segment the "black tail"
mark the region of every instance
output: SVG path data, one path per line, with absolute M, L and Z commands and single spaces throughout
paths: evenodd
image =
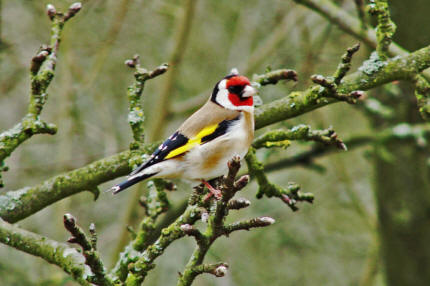
M 132 176 L 128 179 L 112 187 L 111 189 L 113 192 L 113 194 L 116 194 L 134 185 L 139 182 L 152 176 L 156 174 L 157 173 L 153 173 L 151 174 L 147 174 L 139 176 Z

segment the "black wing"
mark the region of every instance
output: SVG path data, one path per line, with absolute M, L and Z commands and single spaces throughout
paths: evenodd
M 213 140 L 218 137 L 224 135 L 232 124 L 239 119 L 239 116 L 231 120 L 225 120 L 221 122 L 212 128 L 208 127 L 212 130 L 208 135 L 204 128 L 201 132 L 200 132 L 194 137 L 190 139 L 185 136 L 177 131 L 159 146 L 155 152 L 151 156 L 151 158 L 140 166 L 129 175 L 130 176 L 134 175 L 140 172 L 146 168 L 167 159 L 173 158 L 184 154 L 196 145 L 199 144 L 204 144 Z
M 189 140 L 190 139 L 177 131 L 161 144 L 151 156 L 150 159 L 141 165 L 131 173 L 129 176 L 136 174 L 148 167 L 164 160 L 165 157 L 172 151 L 182 146 L 186 145 Z

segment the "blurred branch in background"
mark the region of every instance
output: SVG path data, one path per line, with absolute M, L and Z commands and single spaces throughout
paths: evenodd
M 155 110 L 150 132 L 148 137 L 150 141 L 159 140 L 164 134 L 166 119 L 170 110 L 170 105 L 173 101 L 173 97 L 175 92 L 175 85 L 177 76 L 180 71 L 182 60 L 188 44 L 190 32 L 192 27 L 197 1 L 198 0 L 186 0 L 184 6 L 184 13 L 178 25 L 178 31 L 176 34 L 176 41 L 169 62 L 171 66 L 171 70 L 168 74 L 159 95 L 158 94 L 157 102 L 154 106 Z
M 291 14 L 297 11 L 296 22 L 301 22 L 306 16 L 303 12 L 290 9 L 277 24 L 273 32 L 268 34 L 266 39 L 253 51 L 244 67 L 240 67 L 240 73 L 246 75 L 257 72 L 257 68 L 259 68 L 267 57 L 273 53 L 282 43 L 288 36 L 291 31 L 294 27 L 293 18 Z M 194 111 L 206 101 L 211 90 L 205 90 L 205 91 L 186 100 L 176 103 L 170 112 L 176 115 Z
M 115 16 L 111 19 L 110 26 L 97 52 L 91 68 L 84 82 L 82 89 L 84 92 L 89 90 L 89 88 L 93 86 L 108 59 L 114 45 L 119 36 L 128 11 L 133 1 L 127 0 L 115 1 L 118 2 L 115 8 Z M 109 106 L 106 100 L 105 95 L 101 92 L 94 92 L 94 99 L 96 106 L 95 110 L 96 110 L 101 119 L 104 137 L 105 146 L 106 146 L 105 154 L 109 154 L 116 151 L 118 149 L 115 137 L 112 132 L 108 132 L 114 124 L 114 119 L 109 111 Z

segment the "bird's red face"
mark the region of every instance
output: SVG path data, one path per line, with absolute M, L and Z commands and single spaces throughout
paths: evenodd
M 253 97 L 256 93 L 256 90 L 252 87 L 250 82 L 248 78 L 244 76 L 238 75 L 231 75 L 226 77 L 217 84 L 214 89 L 211 100 L 220 105 L 228 109 L 239 110 L 248 110 L 253 108 Z

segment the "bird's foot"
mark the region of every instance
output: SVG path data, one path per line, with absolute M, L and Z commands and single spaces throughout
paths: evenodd
M 220 200 L 222 197 L 222 192 L 220 190 L 216 189 L 210 185 L 207 181 L 203 180 L 202 179 L 203 184 L 208 188 L 209 192 L 206 196 L 205 195 L 204 201 L 208 201 L 211 197 L 213 194 L 217 200 Z

